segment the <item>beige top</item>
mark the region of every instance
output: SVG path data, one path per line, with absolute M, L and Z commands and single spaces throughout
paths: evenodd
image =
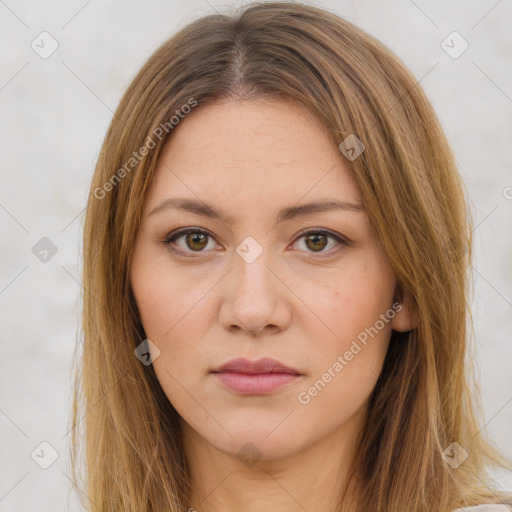
M 508 506 L 503 504 L 487 504 L 483 505 L 459 508 L 452 512 L 511 512 L 512 509 Z

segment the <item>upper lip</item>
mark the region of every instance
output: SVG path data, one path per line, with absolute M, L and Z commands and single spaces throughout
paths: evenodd
M 262 358 L 256 361 L 252 361 L 242 358 L 237 358 L 229 361 L 218 368 L 212 371 L 212 373 L 230 372 L 234 372 L 250 374 L 279 373 L 283 373 L 301 375 L 299 371 L 293 368 L 287 366 L 283 363 L 277 360 L 270 358 Z

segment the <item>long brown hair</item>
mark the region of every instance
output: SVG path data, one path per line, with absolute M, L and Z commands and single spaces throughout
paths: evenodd
M 398 294 L 418 311 L 419 326 L 406 334 L 393 332 L 384 366 L 371 399 L 353 470 L 362 480 L 360 511 L 393 512 L 448 511 L 458 506 L 512 500 L 510 495 L 492 489 L 486 466 L 511 467 L 478 430 L 482 419 L 471 364 L 471 316 L 469 311 L 471 246 L 471 219 L 463 186 L 445 135 L 420 85 L 396 56 L 377 40 L 350 23 L 325 10 L 303 4 L 274 2 L 252 4 L 231 15 L 208 15 L 191 23 L 163 44 L 144 65 L 124 94 L 106 135 L 92 180 L 84 227 L 83 300 L 83 343 L 77 348 L 71 455 L 74 477 L 88 510 L 133 512 L 185 510 L 189 505 L 189 470 L 182 446 L 178 415 L 163 392 L 151 366 L 142 365 L 133 351 L 145 338 L 129 282 L 130 261 L 145 198 L 162 145 L 180 125 L 170 120 L 177 113 L 222 99 L 290 98 L 309 107 L 323 122 L 337 145 L 354 134 L 366 147 L 357 159 L 343 157 L 363 197 L 370 221 L 395 272 Z M 456 468 L 446 462 L 446 450 L 466 451 L 469 457 Z M 344 494 L 340 488 L 340 511 Z

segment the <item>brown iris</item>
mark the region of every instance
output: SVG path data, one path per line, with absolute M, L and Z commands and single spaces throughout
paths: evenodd
M 327 243 L 327 236 L 324 234 L 312 234 L 305 237 L 306 243 L 307 246 L 311 249 L 316 251 L 317 248 L 320 251 L 326 247 Z M 312 242 L 313 245 L 312 245 L 308 242 Z
M 199 251 L 203 249 L 207 244 L 208 240 L 206 234 L 193 232 L 195 233 L 186 233 L 186 241 L 187 245 L 190 249 Z

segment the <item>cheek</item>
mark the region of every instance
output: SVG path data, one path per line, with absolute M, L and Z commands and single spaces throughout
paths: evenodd
M 151 265 L 142 265 L 135 259 L 131 276 L 132 288 L 140 316 L 147 336 L 165 345 L 179 333 L 187 329 L 187 338 L 195 338 L 194 332 L 201 328 L 204 322 L 197 322 L 198 318 L 204 318 L 206 301 L 202 300 L 205 294 L 206 284 L 199 279 L 185 279 L 175 272 L 170 272 L 168 268 L 157 261 Z
M 313 418 L 322 432 L 329 431 L 346 422 L 353 416 L 358 417 L 357 411 L 363 410 L 380 374 L 387 350 L 391 331 L 389 317 L 387 322 L 381 320 L 381 315 L 385 315 L 391 306 L 392 294 L 392 282 L 377 282 L 374 277 L 365 273 L 354 273 L 330 284 L 328 293 L 315 301 L 318 314 L 334 333 L 320 338 L 322 342 L 311 345 L 308 357 L 312 362 L 311 371 L 306 382 L 301 386 L 297 398 L 299 405 L 297 410 Z
M 357 402 L 370 393 L 380 372 L 388 347 L 391 330 L 391 320 L 394 315 L 391 309 L 394 289 L 394 278 L 391 270 L 377 260 L 372 266 L 367 263 L 351 266 L 350 271 L 333 274 L 323 293 L 314 297 L 315 312 L 325 325 L 329 327 L 328 334 L 321 337 L 323 342 L 315 345 L 311 360 L 316 362 L 314 372 L 311 376 L 311 382 L 321 381 L 317 387 L 327 383 L 330 392 L 324 393 L 321 402 L 341 396 L 345 400 Z
M 203 363 L 201 340 L 205 338 L 206 322 L 205 300 L 201 301 L 204 295 L 204 285 L 185 282 L 174 274 L 171 278 L 168 272 L 164 272 L 156 265 L 134 266 L 132 274 L 132 287 L 141 320 L 146 336 L 158 347 L 159 355 L 153 359 L 153 368 L 162 388 L 169 400 L 183 417 L 188 418 L 188 406 L 182 406 L 189 403 L 190 397 L 186 390 L 194 388 L 194 380 L 200 372 L 206 373 Z
M 153 368 L 164 391 L 174 405 L 188 400 L 185 389 L 191 389 L 198 375 L 207 371 L 202 342 L 206 338 L 209 322 L 208 301 L 204 291 L 209 289 L 201 279 L 184 278 L 182 274 L 171 272 L 167 261 L 151 260 L 153 264 L 147 265 L 141 254 L 134 257 L 131 275 L 131 284 L 139 313 L 146 337 L 159 348 L 159 356 L 153 359 Z
M 335 277 L 331 280 L 327 289 L 321 294 L 314 298 L 315 310 L 320 318 L 329 326 L 333 339 L 342 340 L 348 342 L 366 329 L 374 325 L 381 315 L 386 313 L 392 303 L 394 282 L 385 276 L 356 271 Z

